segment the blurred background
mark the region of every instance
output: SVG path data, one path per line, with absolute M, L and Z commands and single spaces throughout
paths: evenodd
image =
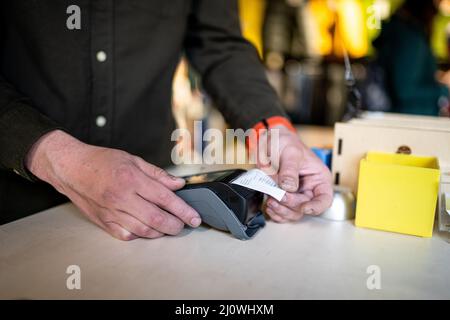
M 333 126 L 336 122 L 341 121 L 348 110 L 348 105 L 352 90 L 357 90 L 359 103 L 363 110 L 445 116 L 449 115 L 448 90 L 450 83 L 449 67 L 450 47 L 450 0 L 435 1 L 430 0 L 238 0 L 243 34 L 255 46 L 264 65 L 270 82 L 278 94 L 285 109 L 295 124 L 323 126 Z M 191 129 L 195 120 L 201 120 L 204 128 L 212 127 L 226 129 L 226 124 L 202 89 L 200 79 L 184 59 L 180 64 L 174 80 L 173 93 L 173 105 L 175 117 L 180 127 Z M 351 84 L 346 77 L 345 56 L 348 56 L 354 80 Z

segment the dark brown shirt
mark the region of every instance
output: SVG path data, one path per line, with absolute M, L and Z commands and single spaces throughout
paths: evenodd
M 75 0 L 71 1 L 41 0 L 7 0 L 0 3 L 0 167 L 0 223 L 49 207 L 66 200 L 45 183 L 26 180 L 32 178 L 24 166 L 24 158 L 35 141 L 44 134 L 56 128 L 62 128 L 85 143 L 121 149 L 142 157 L 152 163 L 162 166 L 170 164 L 171 133 L 174 128 L 174 121 L 171 112 L 171 90 L 174 71 L 181 56 L 185 54 L 202 77 L 203 85 L 232 127 L 249 128 L 262 119 L 277 115 L 284 115 L 274 92 L 268 83 L 255 50 L 241 35 L 236 0 Z M 74 11 L 67 10 L 70 5 L 78 5 L 80 28 L 68 27 L 68 18 L 72 22 Z

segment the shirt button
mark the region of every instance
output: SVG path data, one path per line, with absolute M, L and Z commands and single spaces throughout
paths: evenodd
M 96 119 L 96 125 L 99 127 L 103 127 L 105 126 L 107 121 L 105 117 L 100 115 Z
M 97 61 L 102 62 L 106 61 L 107 57 L 106 53 L 103 51 L 98 51 L 96 55 L 96 57 Z

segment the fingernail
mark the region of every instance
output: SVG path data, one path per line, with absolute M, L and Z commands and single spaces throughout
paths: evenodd
M 191 226 L 194 227 L 198 227 L 201 223 L 201 219 L 197 217 L 193 218 L 192 218 L 190 222 L 191 222 Z
M 286 190 L 293 191 L 295 191 L 296 187 L 296 186 L 295 182 L 293 178 L 284 178 L 281 183 L 281 187 Z
M 309 215 L 315 214 L 313 213 L 315 212 L 314 209 L 310 208 L 308 208 L 304 210 L 304 214 Z

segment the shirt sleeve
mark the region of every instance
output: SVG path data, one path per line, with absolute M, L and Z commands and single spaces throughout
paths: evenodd
M 53 121 L 33 108 L 31 101 L 19 93 L 0 75 L 0 166 L 6 170 L 10 170 L 29 180 L 33 181 L 37 179 L 25 168 L 25 160 L 28 152 L 35 142 L 45 134 L 51 131 L 62 128 Z
M 286 116 L 275 92 L 268 82 L 265 72 L 256 50 L 241 34 L 239 18 L 236 0 L 194 0 L 192 5 L 185 42 L 185 48 L 188 59 L 195 69 L 201 74 L 203 86 L 215 102 L 227 121 L 232 127 L 246 129 L 250 128 L 263 119 L 275 116 Z

